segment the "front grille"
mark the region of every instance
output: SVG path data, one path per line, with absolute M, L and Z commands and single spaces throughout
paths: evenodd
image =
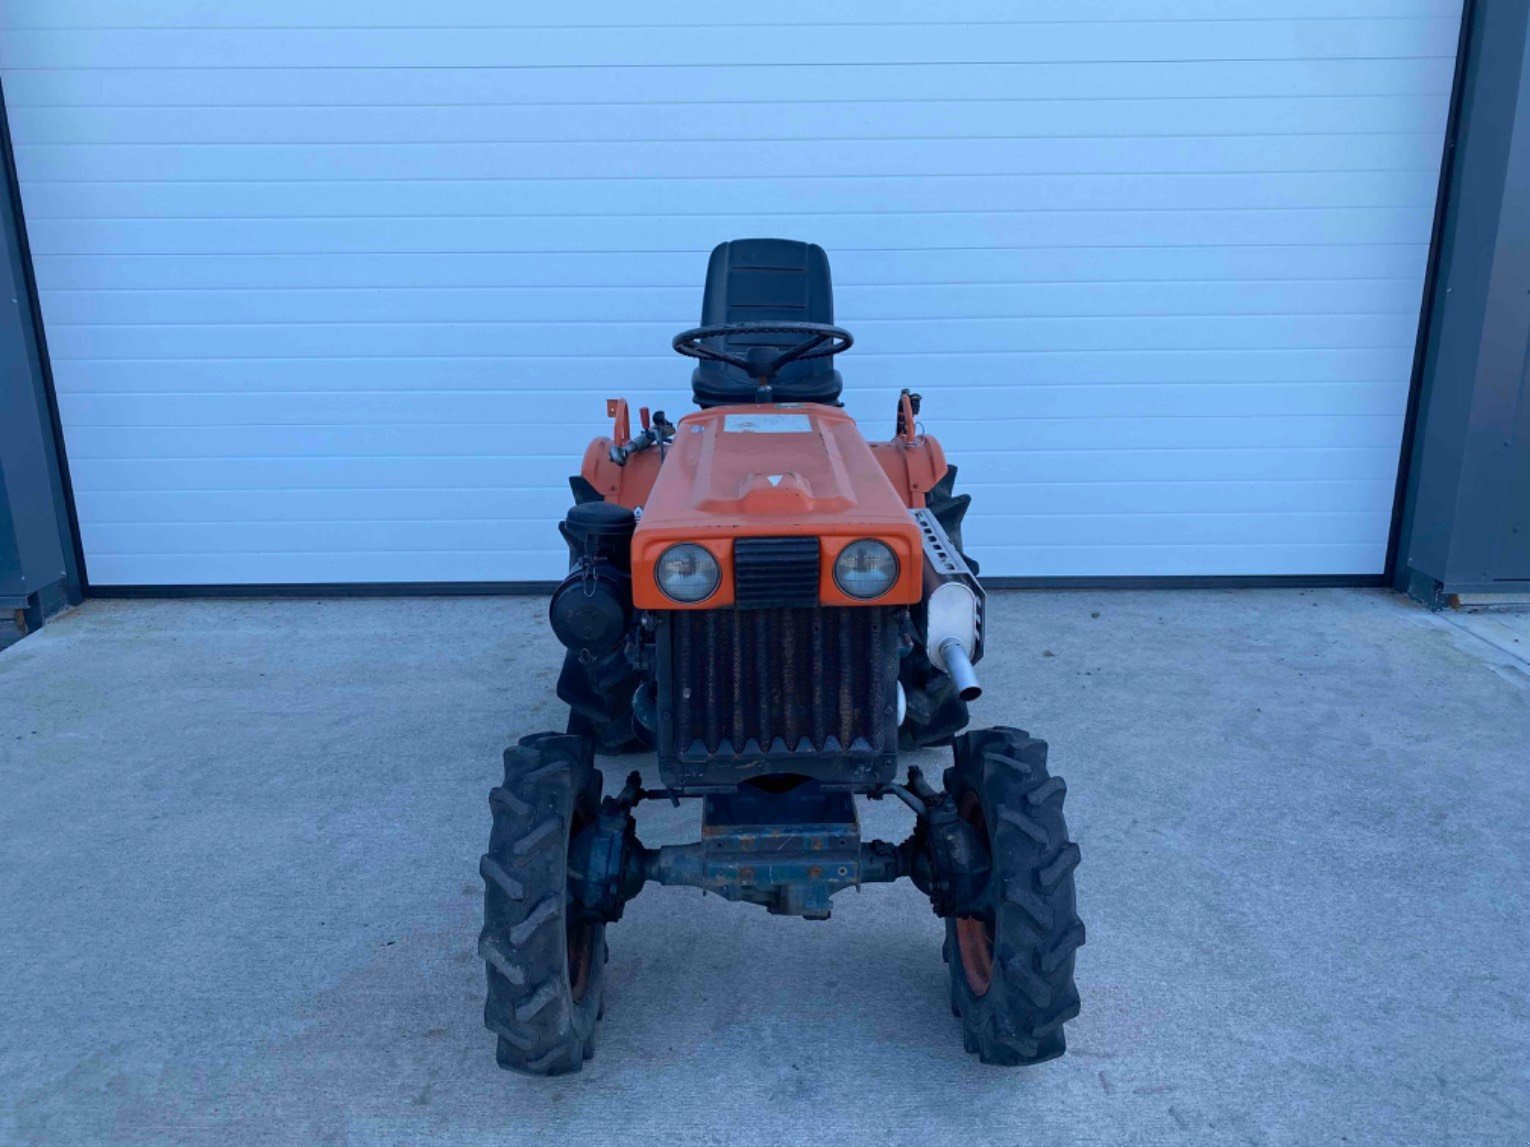
M 692 760 L 767 755 L 894 753 L 896 749 L 896 691 L 898 660 L 898 609 L 885 607 L 813 607 L 739 610 L 677 611 L 668 614 L 660 677 L 662 707 L 672 717 L 659 753 Z
M 795 537 L 753 537 L 736 539 L 733 551 L 735 602 L 740 609 L 816 606 L 819 599 L 819 541 L 815 536 Z

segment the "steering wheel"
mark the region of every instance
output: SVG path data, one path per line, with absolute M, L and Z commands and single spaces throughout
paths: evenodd
M 841 353 L 853 346 L 853 336 L 846 330 L 832 325 L 807 322 L 736 322 L 704 326 L 681 332 L 672 339 L 672 348 L 683 356 L 728 364 L 744 371 L 765 388 L 781 368 L 794 361 L 828 357 Z M 781 352 L 770 346 L 754 346 L 743 356 L 718 349 L 706 341 L 726 335 L 790 334 L 807 336 L 800 342 Z

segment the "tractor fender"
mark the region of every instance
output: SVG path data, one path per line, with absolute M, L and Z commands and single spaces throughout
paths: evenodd
M 869 443 L 872 452 L 898 494 L 910 509 L 925 508 L 927 494 L 944 476 L 948 467 L 943 449 L 937 439 L 930 435 L 920 434 L 911 438 L 897 437 L 890 441 Z
M 663 455 L 657 449 L 645 451 L 630 456 L 624 465 L 619 465 L 609 457 L 615 441 L 609 436 L 602 436 L 593 440 L 587 448 L 581 466 L 581 475 L 605 500 L 634 509 L 646 504 L 659 470 Z

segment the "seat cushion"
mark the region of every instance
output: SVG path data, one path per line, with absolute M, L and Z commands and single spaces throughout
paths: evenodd
M 743 322 L 794 322 L 833 323 L 832 285 L 826 252 L 815 244 L 779 239 L 741 239 L 719 244 L 711 254 L 705 285 L 701 325 Z M 843 382 L 830 357 L 789 363 L 771 383 L 775 400 L 837 403 Z M 703 408 L 724 403 L 753 401 L 757 384 L 744 370 L 721 363 L 702 361 L 692 374 L 694 400 Z M 765 345 L 786 349 L 803 340 L 789 333 L 723 337 L 712 341 L 720 348 L 743 358 L 752 346 Z

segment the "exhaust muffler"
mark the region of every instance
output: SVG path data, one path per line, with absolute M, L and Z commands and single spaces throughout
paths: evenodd
M 986 594 L 932 512 L 923 509 L 911 511 L 924 538 L 922 639 L 933 665 L 950 676 L 963 702 L 976 701 L 982 690 L 973 666 L 982 656 Z
M 971 661 L 965 649 L 957 638 L 949 637 L 942 642 L 938 650 L 943 667 L 956 685 L 959 697 L 965 702 L 972 702 L 980 697 L 982 690 Z

